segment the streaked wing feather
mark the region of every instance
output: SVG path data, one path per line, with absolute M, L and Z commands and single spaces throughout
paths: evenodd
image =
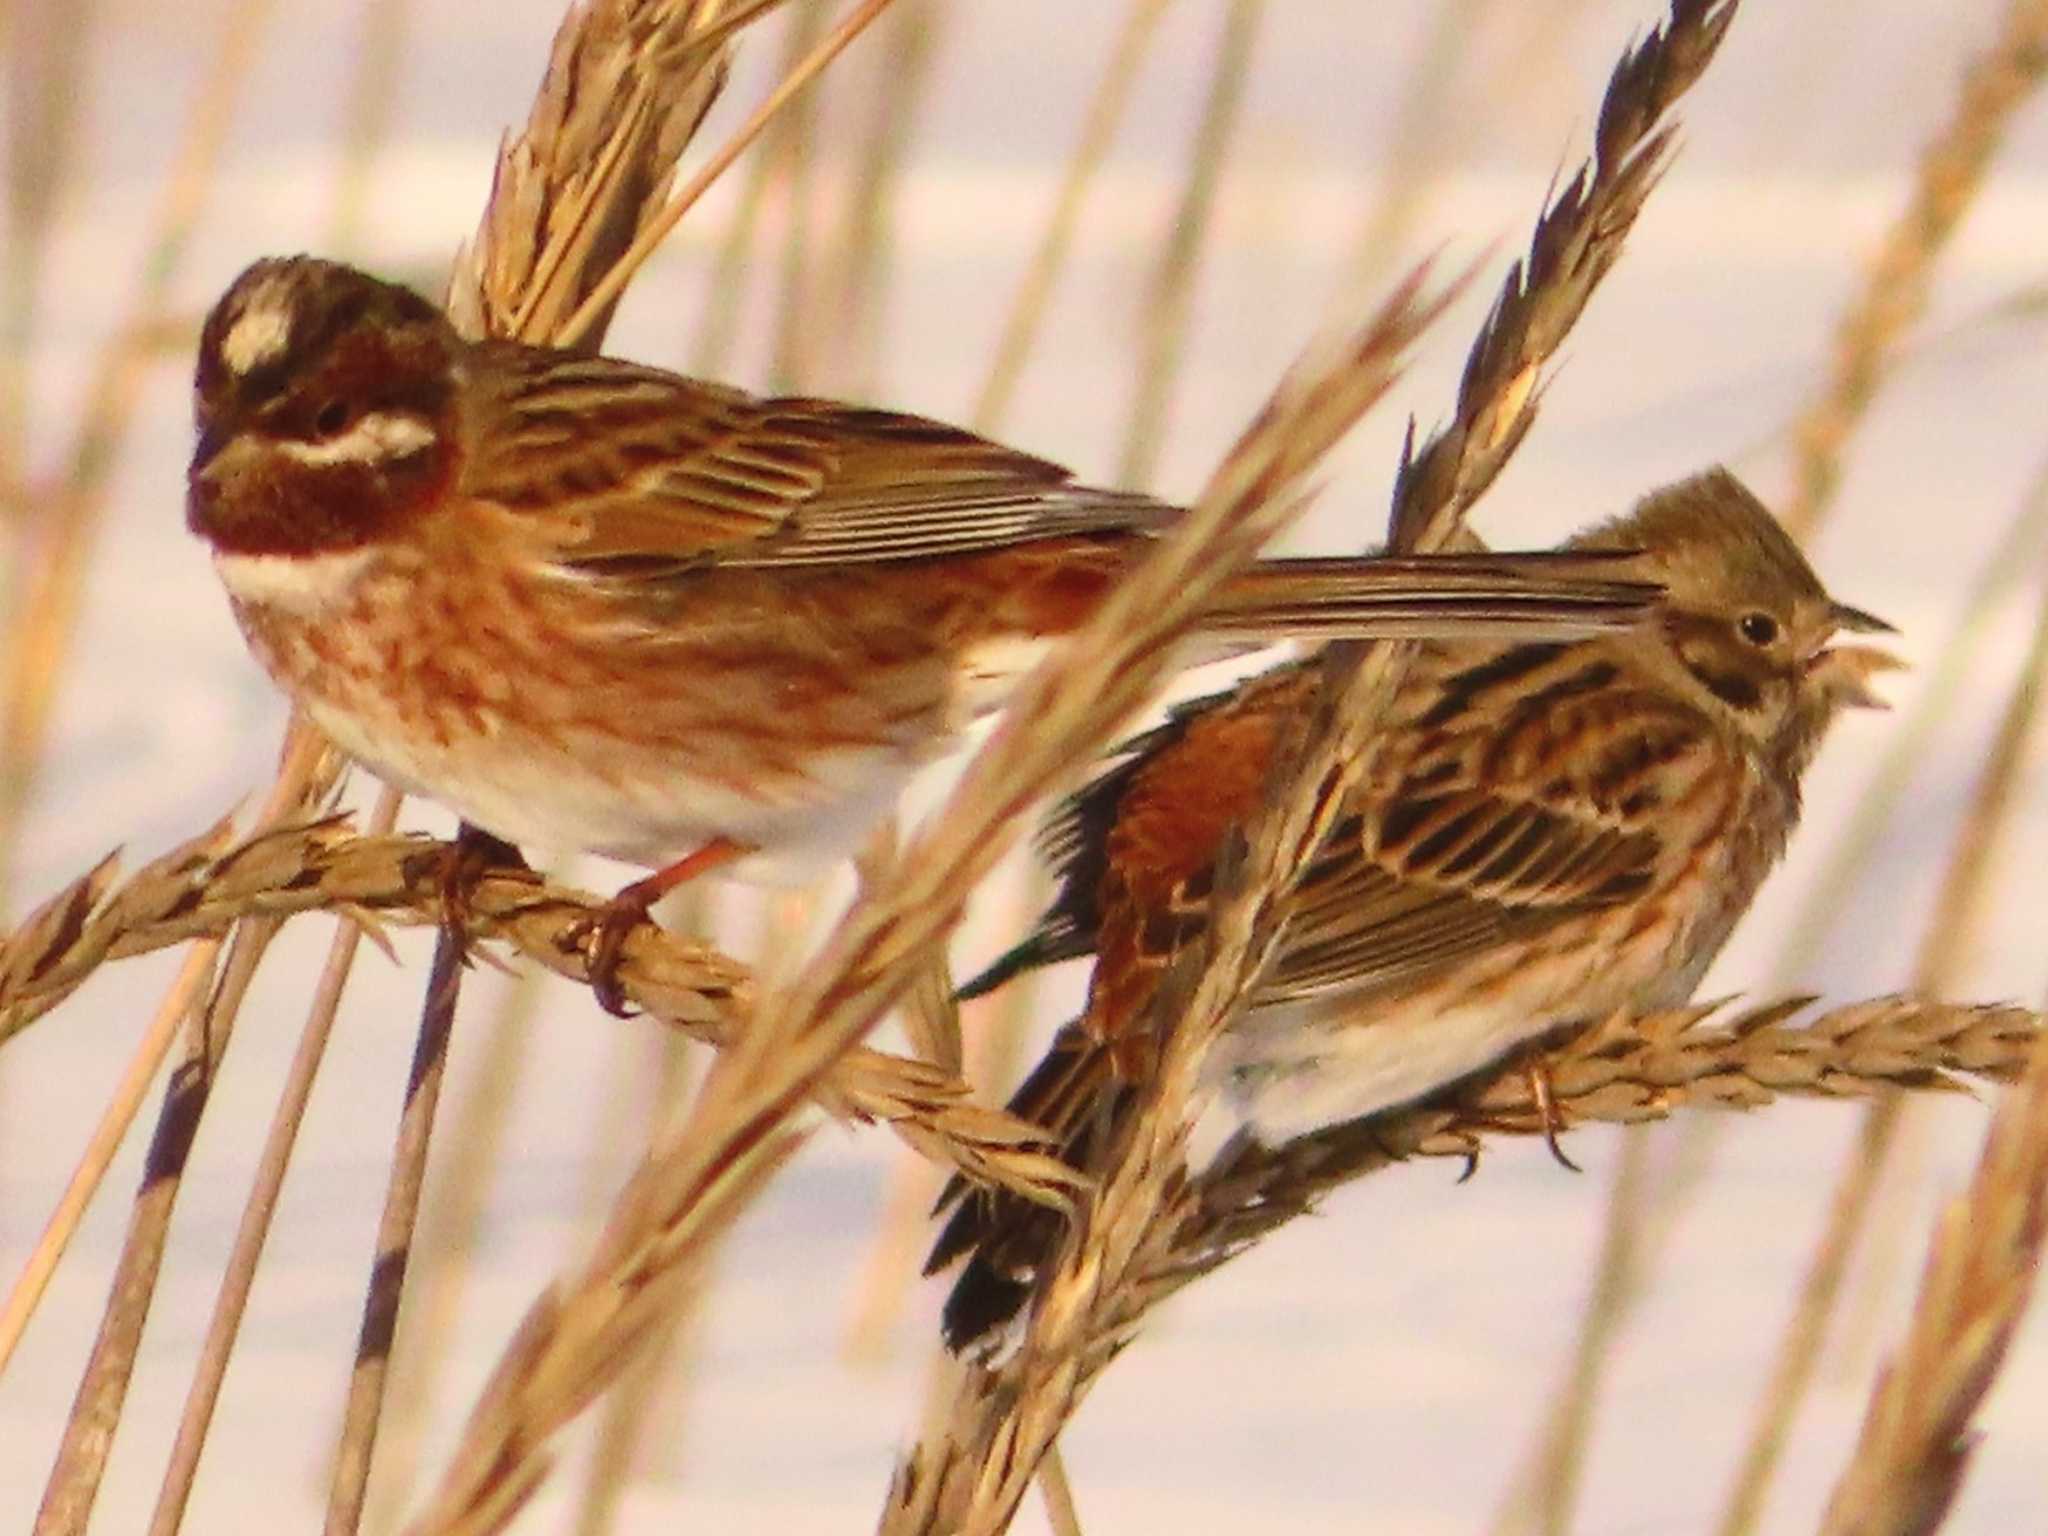
M 520 350 L 502 401 L 501 421 L 470 466 L 467 490 L 543 520 L 564 564 L 586 571 L 653 581 L 713 564 L 760 567 L 917 558 L 998 548 L 1048 536 L 1160 528 L 1175 510 L 1140 495 L 1077 486 L 1062 467 L 926 418 L 802 398 L 768 399 L 615 360 L 571 358 Z
M 1299 943 L 1290 927 L 1288 943 L 1254 997 L 1255 1005 L 1306 1001 L 1326 994 L 1399 986 L 1421 974 L 1458 961 L 1551 920 L 1548 914 L 1516 913 L 1495 903 L 1477 902 L 1453 894 L 1406 891 L 1402 900 L 1398 883 L 1380 871 L 1388 905 L 1360 905 L 1352 914 L 1365 922 L 1333 930 L 1315 943 Z
M 1284 947 L 1254 1000 L 1260 1005 L 1303 1000 L 1333 992 L 1400 986 L 1495 946 L 1532 937 L 1558 921 L 1631 898 L 1650 880 L 1662 847 L 1648 818 L 1625 817 L 1567 777 L 1508 796 L 1468 782 L 1435 783 L 1426 791 L 1397 792 L 1344 825 L 1293 895 Z

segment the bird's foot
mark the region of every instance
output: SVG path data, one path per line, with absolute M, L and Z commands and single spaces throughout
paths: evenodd
M 588 977 L 595 998 L 606 1011 L 621 1019 L 632 1016 L 617 972 L 627 936 L 647 917 L 652 906 L 669 892 L 700 875 L 737 860 L 754 851 L 751 846 L 720 837 L 646 878 L 628 885 L 574 928 L 571 939 L 578 944 L 589 942 Z
M 1548 1067 L 1540 1062 L 1531 1062 L 1525 1069 L 1533 1100 L 1541 1120 L 1545 1142 L 1554 1160 L 1563 1167 L 1577 1174 L 1584 1170 L 1562 1150 L 1559 1138 L 1561 1132 L 1569 1128 L 1556 1101 Z

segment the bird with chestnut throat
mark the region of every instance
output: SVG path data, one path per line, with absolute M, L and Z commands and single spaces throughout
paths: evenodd
M 596 853 L 656 870 L 622 890 L 587 934 L 598 997 L 622 1009 L 615 972 L 621 941 L 660 893 L 714 867 L 768 879 L 852 852 L 912 775 L 976 716 L 998 707 L 1043 649 L 1080 625 L 1180 509 L 1142 495 L 1081 485 L 1060 466 L 933 420 L 822 399 L 767 398 L 618 359 L 459 336 L 442 310 L 408 290 L 331 261 L 300 257 L 255 262 L 211 309 L 200 338 L 187 523 L 207 544 L 251 651 L 315 724 L 355 759 L 400 789 L 434 799 L 503 843 Z M 1621 560 L 1540 554 L 1432 559 L 1297 559 L 1258 564 L 1225 587 L 1205 629 L 1224 648 L 1300 636 L 1575 635 L 1639 621 L 1654 593 Z
M 1733 476 L 1719 468 L 1648 495 L 1631 511 L 1570 541 L 1573 551 L 1630 548 L 1667 592 L 1655 621 L 1633 631 L 1568 640 L 1421 643 L 1332 829 L 1280 910 L 1278 950 L 1246 1007 L 1203 1064 L 1210 1138 L 1247 1135 L 1270 1147 L 1412 1102 L 1499 1062 L 1519 1047 L 1571 1025 L 1684 1002 L 1780 857 L 1800 817 L 1802 775 L 1841 710 L 1881 705 L 1870 678 L 1900 663 L 1879 648 L 1836 643 L 1837 633 L 1890 631 L 1878 618 L 1833 599 L 1770 512 Z M 1179 948 L 1204 930 L 1216 861 L 1227 840 L 1260 810 L 1291 724 L 1316 705 L 1319 669 L 1296 662 L 1183 708 L 1068 802 L 1042 841 L 1061 867 L 1061 891 L 1034 934 L 963 990 L 976 997 L 1031 968 L 1092 954 L 1095 962 L 1082 1018 L 1064 1028 L 1009 1107 L 1043 1126 L 1079 1167 L 1109 1145 L 1160 1042 L 1142 1033 L 1158 985 Z M 1063 1227 L 1056 1212 L 956 1184 L 941 1203 L 958 1202 L 927 1272 L 971 1255 L 946 1309 L 946 1333 L 957 1348 L 985 1335 L 1021 1307 Z

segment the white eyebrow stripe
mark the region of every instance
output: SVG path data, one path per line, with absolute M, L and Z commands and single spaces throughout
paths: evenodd
M 439 436 L 431 425 L 418 417 L 404 414 L 372 413 L 361 417 L 349 431 L 333 438 L 316 442 L 281 440 L 275 445 L 282 454 L 299 462 L 316 465 L 355 462 L 395 461 L 405 459 L 432 446 Z

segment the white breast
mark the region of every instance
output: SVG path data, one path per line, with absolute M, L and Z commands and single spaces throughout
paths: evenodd
M 280 610 L 308 617 L 328 613 L 351 600 L 378 553 L 368 548 L 334 553 L 289 556 L 215 553 L 214 565 L 226 589 L 238 603 Z

